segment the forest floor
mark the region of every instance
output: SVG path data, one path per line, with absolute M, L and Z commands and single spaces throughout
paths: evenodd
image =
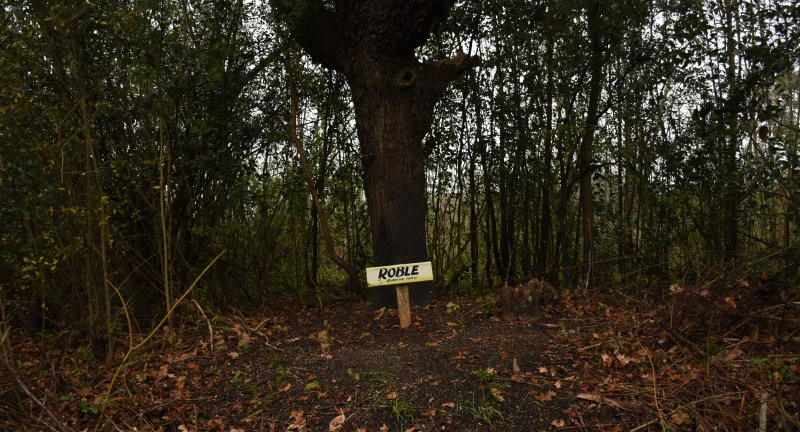
M 288 306 L 255 312 L 214 315 L 193 303 L 183 304 L 172 335 L 159 332 L 122 362 L 130 343 L 124 335 L 111 362 L 96 362 L 88 346 L 62 350 L 64 333 L 47 334 L 34 340 L 21 331 L 12 332 L 0 378 L 0 430 L 207 431 L 526 431 L 549 430 L 589 431 L 696 430 L 798 430 L 800 407 L 800 301 L 787 292 L 753 281 L 738 280 L 725 287 L 672 287 L 672 292 L 656 299 L 639 293 L 635 299 L 613 290 L 585 293 L 565 292 L 546 303 L 542 320 L 503 322 L 493 298 L 453 298 L 412 310 L 412 326 L 401 330 L 396 310 L 377 310 L 352 302 L 337 302 L 316 308 Z M 134 336 L 133 346 L 145 338 Z

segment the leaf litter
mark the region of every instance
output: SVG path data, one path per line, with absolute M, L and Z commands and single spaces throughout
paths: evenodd
M 412 310 L 414 326 L 400 330 L 396 311 L 384 309 L 377 312 L 358 304 L 339 302 L 320 308 L 290 307 L 217 316 L 211 322 L 187 312 L 182 316 L 179 342 L 154 341 L 122 368 L 121 378 L 111 392 L 104 418 L 100 419 L 100 407 L 118 363 L 97 363 L 79 347 L 60 348 L 56 333 L 34 341 L 18 330 L 10 333 L 12 370 L 0 378 L 0 428 L 11 430 L 40 421 L 42 408 L 30 403 L 15 405 L 26 398 L 15 376 L 67 430 L 92 430 L 99 421 L 107 430 L 322 431 L 439 430 L 464 431 L 503 430 L 757 430 L 797 430 L 800 410 L 798 298 L 784 295 L 771 301 L 749 284 L 736 283 L 726 289 L 680 286 L 661 300 L 631 299 L 620 293 L 563 292 L 557 300 L 543 307 L 543 319 L 506 323 L 485 308 L 485 299 L 453 298 Z M 127 347 L 118 346 L 117 360 Z

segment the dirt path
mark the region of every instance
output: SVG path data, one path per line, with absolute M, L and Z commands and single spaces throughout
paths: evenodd
M 534 396 L 557 390 L 548 379 L 531 378 L 540 368 L 552 363 L 551 333 L 557 331 L 532 322 L 509 324 L 487 316 L 481 305 L 465 304 L 448 314 L 446 305 L 438 303 L 425 309 L 413 309 L 411 328 L 400 330 L 395 312 L 384 313 L 343 305 L 323 311 L 308 311 L 287 324 L 287 334 L 303 335 L 302 339 L 280 346 L 283 351 L 274 353 L 279 362 L 298 372 L 285 399 L 296 403 L 284 405 L 282 410 L 270 410 L 269 424 L 286 420 L 293 410 L 303 410 L 310 426 L 318 427 L 329 425 L 330 420 L 343 412 L 354 429 L 378 430 L 385 425 L 390 430 L 405 430 L 414 426 L 421 430 L 486 430 L 491 426 L 502 425 L 504 430 L 532 430 L 545 427 L 567 402 L 554 397 L 547 403 L 539 402 Z M 313 393 L 307 390 L 309 381 L 315 387 Z

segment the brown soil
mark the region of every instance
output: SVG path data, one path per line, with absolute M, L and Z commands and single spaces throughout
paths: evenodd
M 658 307 L 641 300 L 629 301 L 621 294 L 580 296 L 570 293 L 544 307 L 542 320 L 507 323 L 497 318 L 498 308 L 486 299 L 455 299 L 412 310 L 412 326 L 401 330 L 396 311 L 377 311 L 355 303 L 339 302 L 320 308 L 289 307 L 254 313 L 204 317 L 195 309 L 184 309 L 180 329 L 169 338 L 162 334 L 131 356 L 111 391 L 105 417 L 100 417 L 105 393 L 125 353 L 118 351 L 115 364 L 97 364 L 84 349 L 41 351 L 40 346 L 58 346 L 56 334 L 33 342 L 19 331 L 12 334 L 14 374 L 69 430 L 92 430 L 99 421 L 103 430 L 224 431 L 362 431 L 707 430 L 756 429 L 763 399 L 769 403 L 767 422 L 771 430 L 790 430 L 798 422 L 798 303 L 788 300 L 781 306 L 765 301 L 749 312 L 741 306 L 743 291 L 735 290 L 707 299 L 700 289 L 680 294 Z M 0 427 L 9 430 L 44 428 L 56 426 L 5 372 L 0 379 Z M 762 329 L 760 339 L 748 334 L 758 322 Z M 680 303 L 691 296 L 701 296 L 692 303 Z M 794 323 L 793 331 L 779 327 Z

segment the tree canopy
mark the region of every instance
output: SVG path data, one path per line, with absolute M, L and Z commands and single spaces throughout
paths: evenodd
M 195 289 L 196 300 L 212 307 L 258 307 L 288 298 L 314 303 L 353 294 L 350 277 L 318 250 L 324 236 L 309 185 L 314 189 L 329 226 L 331 249 L 363 278 L 364 267 L 407 259 L 430 259 L 434 266 L 433 296 L 480 295 L 535 277 L 567 289 L 610 286 L 659 293 L 676 283 L 718 282 L 757 272 L 796 290 L 800 257 L 798 171 L 800 124 L 800 5 L 785 0 L 664 1 L 322 1 L 288 2 L 110 0 L 97 2 L 9 2 L 1 11 L 0 41 L 0 183 L 0 285 L 13 310 L 28 327 L 75 325 L 104 353 L 124 302 L 144 324 L 167 310 L 218 252 L 227 251 Z M 308 164 L 309 183 L 289 131 L 292 123 Z M 415 229 L 420 241 L 399 247 L 399 229 Z

